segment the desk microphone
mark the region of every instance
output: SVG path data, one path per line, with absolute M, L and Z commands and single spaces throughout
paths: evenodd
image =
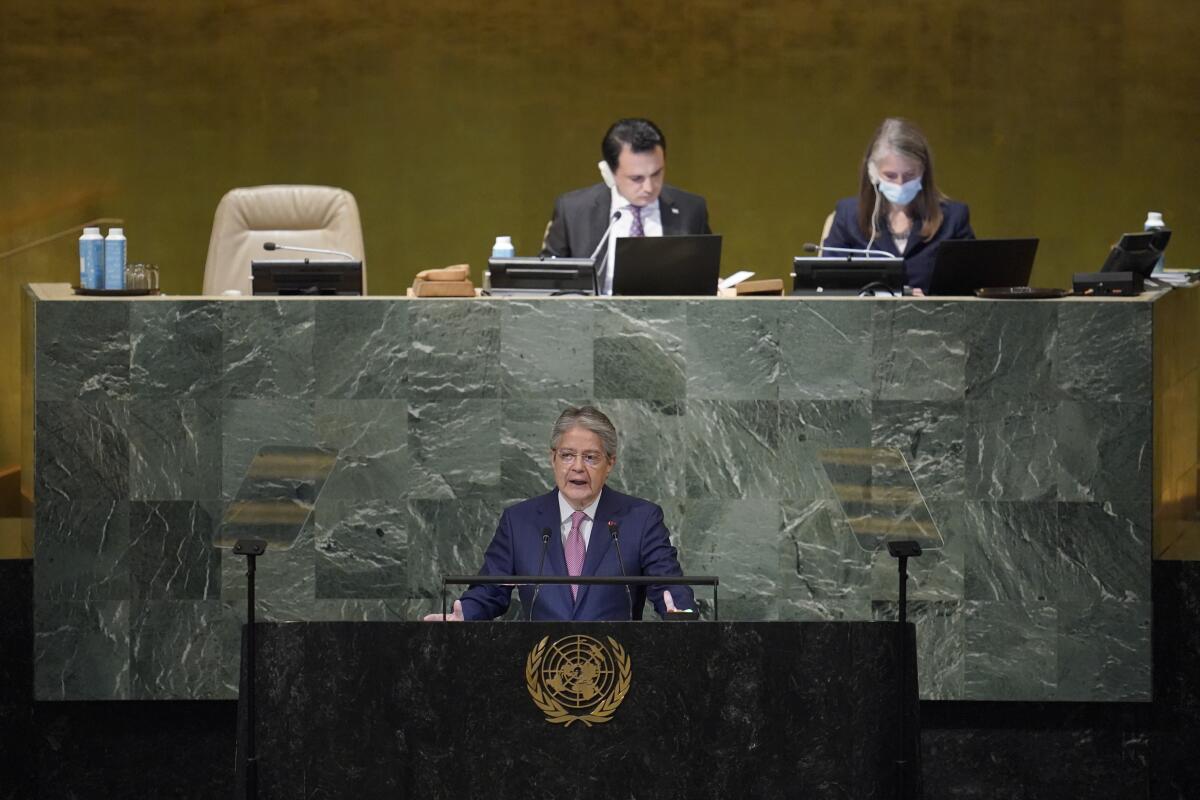
M 537 574 L 540 577 L 542 573 L 543 564 L 551 534 L 551 531 L 549 527 L 541 529 L 542 545 Z M 532 621 L 533 612 L 537 597 L 542 584 L 535 584 L 534 592 L 530 604 L 527 621 Z
M 619 529 L 618 524 L 611 519 L 607 524 L 610 535 L 617 550 L 618 562 L 623 577 L 628 578 L 624 566 L 619 543 Z M 632 620 L 632 612 L 633 608 L 631 591 L 628 582 L 625 586 L 629 608 L 629 619 Z
M 824 251 L 828 251 L 869 257 L 873 255 L 895 259 L 900 257 L 895 254 L 885 251 L 867 248 L 854 248 L 822 247 L 813 243 L 806 243 L 802 246 L 804 251 L 810 253 L 821 253 Z
M 335 255 L 343 257 L 350 261 L 356 261 L 357 259 L 349 253 L 341 251 L 293 246 L 278 244 L 271 242 L 267 242 L 263 244 L 263 249 L 267 251 L 284 250 L 329 255 Z
M 597 277 L 596 286 L 596 293 L 601 295 L 604 285 L 604 280 L 600 278 L 601 273 L 601 269 L 597 267 L 597 257 L 603 247 L 610 237 L 612 231 L 616 223 L 622 216 L 622 213 L 619 209 L 611 217 L 610 222 L 601 239 L 592 253 L 589 259 L 593 265 L 593 270 Z

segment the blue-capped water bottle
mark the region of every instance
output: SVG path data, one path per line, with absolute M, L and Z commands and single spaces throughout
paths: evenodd
M 1166 226 L 1161 212 L 1149 211 L 1142 230 L 1146 232 L 1166 230 Z M 1162 272 L 1165 268 L 1164 256 L 1160 256 L 1152 272 Z
M 104 241 L 104 284 L 103 288 L 107 290 L 124 289 L 125 285 L 126 243 L 126 238 L 123 233 L 123 228 L 115 227 L 110 229 Z
M 492 249 L 492 258 L 510 258 L 515 256 L 515 249 L 510 236 L 497 236 Z
M 80 263 L 80 287 L 86 289 L 104 289 L 103 265 L 104 261 L 104 240 L 100 233 L 100 227 L 85 227 L 79 241 Z

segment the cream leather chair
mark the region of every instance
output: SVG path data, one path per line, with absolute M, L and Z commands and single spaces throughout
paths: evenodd
M 367 282 L 365 256 L 359 212 L 354 196 L 346 190 L 330 187 L 302 185 L 271 185 L 233 189 L 222 198 L 216 210 L 205 267 L 203 289 L 204 295 L 221 295 L 225 290 L 237 289 L 247 296 L 251 294 L 251 260 L 288 260 L 325 257 L 283 250 L 265 251 L 262 245 L 267 242 L 288 245 L 344 251 L 363 261 L 363 292 L 365 296 Z

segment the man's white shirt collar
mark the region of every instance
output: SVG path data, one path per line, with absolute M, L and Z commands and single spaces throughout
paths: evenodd
M 557 494 L 560 511 L 560 526 L 569 524 L 571 516 L 576 511 L 567 501 L 560 490 Z M 603 492 L 603 488 L 600 495 L 588 506 L 582 509 L 588 520 L 594 521 L 599 502 Z

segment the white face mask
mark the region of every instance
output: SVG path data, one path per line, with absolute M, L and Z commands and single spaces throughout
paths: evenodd
M 887 200 L 894 204 L 901 205 L 906 205 L 915 199 L 922 187 L 921 177 L 901 184 L 897 184 L 880 180 L 877 185 L 879 190 Z

